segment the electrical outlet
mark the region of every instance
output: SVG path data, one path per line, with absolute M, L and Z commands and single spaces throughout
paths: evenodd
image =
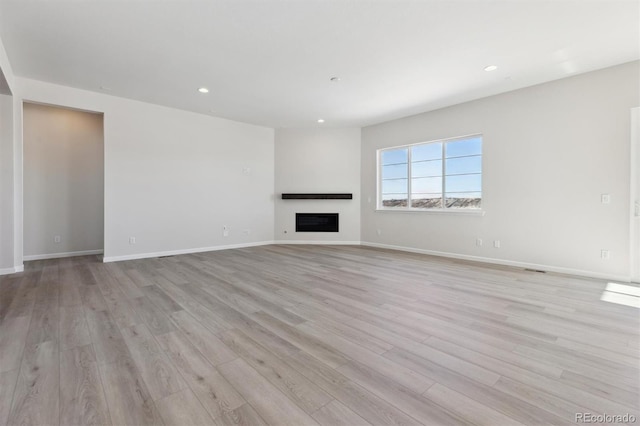
M 54 243 L 61 243 L 61 236 L 54 236 Z
M 129 237 L 129 244 L 132 245 L 136 244 L 136 237 Z
M 494 240 L 494 248 L 500 248 L 501 246 L 501 241 L 499 240 Z
M 602 194 L 601 197 L 601 203 L 604 204 L 610 204 L 611 199 L 610 194 Z
M 606 260 L 610 259 L 610 254 L 609 250 L 601 250 L 601 259 Z
M 244 235 L 250 235 L 251 231 L 250 229 L 244 229 L 243 232 Z
M 227 225 L 224 225 L 223 228 L 223 237 L 228 237 L 229 235 L 229 230 Z
M 481 238 L 477 238 L 476 241 L 476 246 L 481 247 L 483 244 L 483 240 Z
M 251 175 L 251 168 L 249 167 L 245 167 L 242 169 L 242 173 L 245 175 Z
M 379 229 L 377 229 L 376 232 L 379 237 L 382 233 L 383 232 Z

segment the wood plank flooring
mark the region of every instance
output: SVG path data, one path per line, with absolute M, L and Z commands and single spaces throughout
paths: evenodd
M 104 264 L 95 256 L 28 262 L 24 273 L 0 277 L 0 425 L 318 425 L 574 425 L 577 413 L 634 415 L 639 422 L 640 309 L 601 301 L 604 281 L 361 247 L 280 245 Z

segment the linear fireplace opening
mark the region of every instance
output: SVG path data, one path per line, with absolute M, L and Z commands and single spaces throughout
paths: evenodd
M 339 232 L 339 213 L 296 213 L 296 232 Z

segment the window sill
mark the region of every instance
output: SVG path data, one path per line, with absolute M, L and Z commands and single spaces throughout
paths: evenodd
M 427 209 L 405 208 L 376 208 L 374 212 L 384 212 L 382 213 L 391 212 L 414 213 L 441 214 L 442 215 L 447 215 L 476 216 L 484 216 L 487 211 L 480 209 Z

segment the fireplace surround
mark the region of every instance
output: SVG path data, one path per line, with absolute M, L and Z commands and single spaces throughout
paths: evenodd
M 296 232 L 339 232 L 339 213 L 296 213 Z

